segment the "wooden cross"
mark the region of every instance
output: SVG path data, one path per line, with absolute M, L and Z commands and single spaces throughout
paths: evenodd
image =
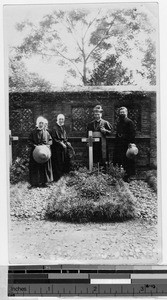
M 12 141 L 17 141 L 19 138 L 16 136 L 12 136 L 11 131 L 10 129 L 9 131 L 9 149 L 10 161 L 10 165 L 12 165 Z
M 95 134 L 91 131 L 89 131 L 88 134 L 88 138 L 82 138 L 82 142 L 87 142 L 89 147 L 89 171 L 92 171 L 93 165 L 93 142 L 99 142 L 100 140 L 100 138 L 98 137 L 94 137 L 93 134 Z

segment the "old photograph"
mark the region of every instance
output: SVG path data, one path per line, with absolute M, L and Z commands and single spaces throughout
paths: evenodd
M 10 174 L 8 206 L 9 210 L 9 264 L 60 264 L 68 263 L 77 264 L 81 263 L 92 264 L 157 264 L 161 258 L 161 220 L 160 216 L 161 200 L 159 190 L 159 150 L 157 140 L 159 141 L 158 113 L 159 105 L 159 84 L 158 3 L 130 3 L 42 5 L 5 5 L 4 10 L 4 32 L 7 109 L 6 124 L 9 141 L 9 166 Z

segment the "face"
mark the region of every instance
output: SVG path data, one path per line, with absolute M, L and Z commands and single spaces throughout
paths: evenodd
M 126 109 L 121 109 L 119 113 L 120 118 L 122 118 L 122 119 L 126 117 L 127 117 L 127 113 Z
M 39 122 L 38 128 L 41 129 L 43 129 L 44 125 L 44 122 Z
M 48 129 L 48 123 L 45 123 L 45 129 Z
M 102 113 L 98 112 L 94 112 L 94 117 L 96 121 L 97 119 L 97 121 L 101 119 L 102 115 Z
M 63 117 L 59 117 L 58 122 L 59 125 L 61 126 L 65 125 L 64 124 L 65 119 Z

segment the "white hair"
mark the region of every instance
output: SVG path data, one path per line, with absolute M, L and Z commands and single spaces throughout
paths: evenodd
M 44 122 L 46 124 L 48 124 L 48 121 L 45 117 Z
M 57 122 L 59 119 L 60 118 L 66 119 L 65 118 L 65 116 L 63 114 L 59 114 L 57 117 Z
M 119 110 L 120 113 L 120 110 L 125 110 L 126 112 L 127 113 L 128 113 L 128 109 L 125 107 L 120 107 Z
M 36 126 L 38 127 L 40 122 L 46 123 L 45 122 L 45 121 L 44 117 L 40 116 L 39 116 L 36 121 Z

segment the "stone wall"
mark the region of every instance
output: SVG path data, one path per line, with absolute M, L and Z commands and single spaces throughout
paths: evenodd
M 84 90 L 79 90 L 62 91 L 50 93 L 11 93 L 9 96 L 9 121 L 12 134 L 20 137 L 18 142 L 13 142 L 13 158 L 21 156 L 25 146 L 27 143 L 27 138 L 30 131 L 34 128 L 36 119 L 40 115 L 42 115 L 48 119 L 50 130 L 55 125 L 57 114 L 62 113 L 66 116 L 66 121 L 65 123 L 69 138 L 76 152 L 76 160 L 84 162 L 88 160 L 87 146 L 81 142 L 81 138 L 86 136 L 86 127 L 88 122 L 92 120 L 93 115 L 92 110 L 95 105 L 100 104 L 102 105 L 104 111 L 103 118 L 109 121 L 113 126 L 114 130 L 111 136 L 107 140 L 110 156 L 110 160 L 112 160 L 114 144 L 115 131 L 118 114 L 118 108 L 121 106 L 127 106 L 129 113 L 129 117 L 135 122 L 136 132 L 136 143 L 139 149 L 139 154 L 137 160 L 137 165 L 141 167 L 146 167 L 155 166 L 157 162 L 156 126 L 156 91 L 142 91 L 131 89 L 126 90 L 115 87 L 99 89 L 97 89 L 90 87 L 85 88 Z

